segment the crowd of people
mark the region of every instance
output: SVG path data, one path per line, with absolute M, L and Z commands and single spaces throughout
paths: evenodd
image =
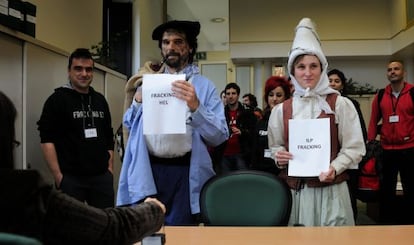
M 1 155 L 5 157 L 1 167 L 2 196 L 10 197 L 7 202 L 1 201 L 2 212 L 0 224 L 0 232 L 9 232 L 31 237 L 49 244 L 59 244 L 88 241 L 92 244 L 125 244 L 138 241 L 159 229 L 163 225 L 198 225 L 200 211 L 199 196 L 204 183 L 215 175 L 237 170 L 252 169 L 271 173 L 286 182 L 291 190 L 293 202 L 289 225 L 302 224 L 306 226 L 335 226 L 354 225 L 357 215 L 356 200 L 358 165 L 365 153 L 365 144 L 379 137 L 383 150 L 383 176 L 380 199 L 380 223 L 392 224 L 397 175 L 400 174 L 407 208 L 414 205 L 414 183 L 412 162 L 414 158 L 414 86 L 404 80 L 404 64 L 398 60 L 388 63 L 387 75 L 389 82 L 382 98 L 374 97 L 368 131 L 358 102 L 345 94 L 347 81 L 343 72 L 337 69 L 328 70 L 328 62 L 323 52 L 312 20 L 304 17 L 297 26 L 287 64 L 288 76 L 271 76 L 264 83 L 263 109 L 259 108 L 256 96 L 250 93 L 241 97 L 238 83 L 228 83 L 220 93 L 211 80 L 201 74 L 197 66 L 193 62 L 201 23 L 194 21 L 169 21 L 158 26 L 152 31 L 152 39 L 158 43 L 162 58 L 162 63 L 148 62 L 127 82 L 123 122 L 126 145 L 115 203 L 113 184 L 113 170 L 114 140 L 109 107 L 104 96 L 92 88 L 94 62 L 88 49 L 76 49 L 69 58 L 67 82 L 59 88 L 46 100 L 38 124 L 41 148 L 54 180 L 54 187 L 45 183 L 38 172 L 30 170 L 14 170 L 13 150 L 16 143 L 14 132 L 16 109 L 6 94 L 0 93 Z M 152 74 L 183 74 L 185 78 L 171 82 L 172 95 L 186 106 L 185 133 L 165 134 L 149 134 L 144 131 L 144 104 L 143 84 L 146 76 Z M 330 143 L 322 146 L 330 149 L 323 154 L 329 154 L 327 165 L 317 174 L 310 176 L 290 174 L 289 168 L 296 156 L 289 142 L 298 129 L 290 121 L 328 122 L 329 128 L 315 127 L 315 135 L 321 132 L 329 136 Z M 414 223 L 414 213 L 410 207 L 406 209 L 408 223 Z M 378 121 L 382 121 L 382 129 L 378 131 Z M 22 202 L 27 196 L 29 205 Z M 14 219 L 17 213 L 22 219 Z
M 411 140 L 414 132 L 411 126 L 412 114 L 406 112 L 412 110 L 414 94 L 411 84 L 404 80 L 404 64 L 396 59 L 388 63 L 387 76 L 390 83 L 385 90 L 386 103 L 375 95 L 372 105 L 372 111 L 368 130 L 358 101 L 347 94 L 347 78 L 340 69 L 328 69 L 328 62 L 322 51 L 319 38 L 311 20 L 305 18 L 297 25 L 295 38 L 289 57 L 288 66 L 289 76 L 271 76 L 264 83 L 263 110 L 258 107 L 256 95 L 250 93 L 244 94 L 239 102 L 240 88 L 236 83 L 229 83 L 220 94 L 224 105 L 230 136 L 220 149 L 214 148 L 211 152 L 215 163 L 217 175 L 235 170 L 252 169 L 271 173 L 285 180 L 291 187 L 295 197 L 290 224 L 321 225 L 353 225 L 357 221 L 358 213 L 357 201 L 358 191 L 359 164 L 365 153 L 365 145 L 379 139 L 385 153 L 380 160 L 386 162 L 382 165 L 378 224 L 389 224 L 414 223 L 413 211 L 409 208 L 414 202 L 411 190 L 413 185 L 408 162 L 413 158 Z M 331 120 L 331 141 L 333 150 L 329 170 L 317 176 L 320 181 L 288 176 L 286 169 L 289 162 L 293 157 L 288 151 L 288 131 L 285 116 L 287 105 L 294 108 L 290 119 L 311 119 L 327 117 Z M 398 205 L 396 186 L 399 175 L 404 191 L 402 207 Z M 324 206 L 340 207 L 328 215 L 322 211 Z M 321 201 L 313 206 L 300 201 L 308 198 Z M 329 202 L 331 198 L 325 193 L 333 193 L 339 197 L 335 203 Z M 385 119 L 385 129 L 380 131 L 378 123 Z M 397 215 L 402 208 L 405 215 L 402 221 Z M 402 133 L 396 137 L 392 137 L 392 129 Z M 313 213 L 308 213 L 309 208 L 315 209 Z M 275 106 L 286 101 L 283 106 Z

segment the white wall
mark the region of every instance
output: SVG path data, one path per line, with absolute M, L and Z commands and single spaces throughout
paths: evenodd
M 407 17 L 405 11 L 406 4 L 406 0 L 392 0 L 389 5 L 390 5 L 391 20 L 390 25 L 391 23 L 391 33 L 394 35 L 398 33 L 398 32 L 406 27 L 406 19 Z
M 295 33 L 295 28 L 301 18 L 310 17 L 316 24 L 317 31 L 321 39 L 324 51 L 327 56 L 366 56 L 391 55 L 408 46 L 413 44 L 414 27 L 406 28 L 405 0 L 350 0 L 346 1 L 324 0 L 309 0 L 305 1 L 295 0 L 288 1 L 244 0 L 230 0 L 230 51 L 232 59 L 286 57 L 290 49 L 291 43 Z
M 362 85 L 368 83 L 376 88 L 381 88 L 389 83 L 386 77 L 386 72 L 388 61 L 388 57 L 376 57 L 352 58 L 328 58 L 329 64 L 329 69 L 335 68 L 343 71 L 348 80 L 349 79 L 352 78 L 353 81 L 358 81 Z
M 67 78 L 67 57 L 62 54 L 56 53 L 42 47 L 26 42 L 24 47 L 25 67 L 23 71 L 24 76 L 23 83 L 23 97 L 24 105 L 23 116 L 25 116 L 23 129 L 25 130 L 23 139 L 25 150 L 25 155 L 22 168 L 31 168 L 39 170 L 43 176 L 52 179 L 41 151 L 39 132 L 37 129 L 37 121 L 39 120 L 43 105 L 48 96 L 52 94 L 55 88 L 60 86 L 66 82 Z
M 294 29 L 301 18 L 306 17 L 312 18 L 317 24 L 318 33 L 322 39 L 385 39 L 390 37 L 391 33 L 389 4 L 390 0 L 349 0 L 345 1 L 329 0 L 284 0 L 280 1 L 256 0 L 230 0 L 230 43 L 252 42 L 290 41 L 294 36 Z
M 23 102 L 21 98 L 23 97 L 22 85 L 23 76 L 22 72 L 23 68 L 23 62 L 21 58 L 23 55 L 23 51 L 20 43 L 16 42 L 14 38 L 8 36 L 0 32 L 0 90 L 10 98 L 14 104 L 17 111 L 16 126 L 16 140 L 23 143 L 23 119 L 24 121 L 23 112 Z M 15 162 L 23 162 L 23 144 L 15 149 Z
M 103 0 L 27 0 L 36 5 L 37 9 L 36 18 L 36 38 L 42 41 L 64 50 L 69 53 L 80 47 L 89 48 L 102 40 L 102 24 Z
M 254 93 L 258 96 L 262 95 L 263 86 L 261 86 L 268 77 L 263 71 L 271 71 L 273 64 L 267 64 L 268 61 L 285 65 L 295 32 L 295 28 L 301 18 L 310 17 L 316 23 L 316 27 L 322 43 L 322 48 L 328 59 L 329 67 L 342 70 L 347 77 L 364 84 L 368 83 L 375 88 L 381 88 L 388 84 L 385 74 L 388 61 L 392 56 L 405 60 L 407 73 L 406 79 L 413 83 L 414 75 L 414 51 L 414 26 L 407 27 L 406 18 L 405 0 L 349 0 L 345 1 L 327 0 L 282 0 L 278 1 L 256 0 L 230 0 L 230 56 L 235 64 L 250 64 L 254 69 Z M 262 66 L 256 66 L 259 61 L 264 62 Z
M 15 163 L 17 168 L 30 168 L 37 169 L 47 180 L 52 181 L 52 177 L 48 169 L 40 148 L 40 140 L 36 122 L 39 120 L 43 105 L 46 100 L 53 92 L 55 88 L 67 83 L 67 66 L 68 58 L 66 53 L 55 47 L 44 43 L 22 34 L 11 31 L 7 28 L 0 26 L 0 67 L 2 72 L 0 72 L 0 90 L 10 97 L 17 109 L 16 134 L 16 138 L 21 144 L 15 150 Z M 100 65 L 96 64 L 94 72 L 94 78 L 92 86 L 106 97 L 110 108 L 112 119 L 112 126 L 115 131 L 121 123 L 123 111 L 124 88 L 126 80 L 125 76 Z M 117 186 L 119 173 L 121 165 L 119 155 L 115 152 L 114 165 L 114 185 Z
M 163 0 L 134 0 L 133 3 L 133 61 L 132 68 L 133 74 L 137 72 L 140 67 L 147 61 L 161 61 L 160 49 L 158 47 L 158 42 L 152 40 L 152 32 L 154 28 L 163 22 Z

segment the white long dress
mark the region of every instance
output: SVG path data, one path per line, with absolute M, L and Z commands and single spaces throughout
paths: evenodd
M 309 187 L 305 184 L 303 189 L 297 190 L 292 190 L 293 202 L 289 225 L 300 224 L 307 226 L 339 226 L 354 225 L 353 213 L 348 188 L 345 181 L 339 184 L 331 185 L 324 187 Z M 358 164 L 365 153 L 365 147 L 359 118 L 354 106 L 350 100 L 342 96 L 338 96 L 336 101 L 335 110 L 335 122 L 338 126 L 339 152 L 337 156 L 331 163 L 338 175 L 347 169 Z M 286 150 L 284 136 L 283 106 L 280 104 L 273 109 L 269 119 L 268 132 L 269 147 L 275 152 L 282 150 Z M 320 115 L 321 110 L 315 97 L 306 97 L 294 96 L 292 104 L 292 119 L 312 119 L 316 118 Z M 290 130 L 289 133 L 295 133 Z

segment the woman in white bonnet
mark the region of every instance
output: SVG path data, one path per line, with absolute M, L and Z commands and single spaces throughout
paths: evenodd
M 310 18 L 303 18 L 296 28 L 296 33 L 288 61 L 288 69 L 295 90 L 293 97 L 276 107 L 272 112 L 269 120 L 268 133 L 269 146 L 274 154 L 275 161 L 282 170 L 280 176 L 287 182 L 291 189 L 293 200 L 289 225 L 300 224 L 307 226 L 340 226 L 355 225 L 348 188 L 346 183 L 347 175 L 345 170 L 358 163 L 365 153 L 365 146 L 357 113 L 351 101 L 343 97 L 335 90 L 329 87 L 327 72 L 328 63 L 321 49 L 320 41 Z M 288 176 L 287 171 L 289 160 L 295 157 L 288 149 L 288 135 L 296 133 L 288 130 L 288 119 L 315 119 L 318 118 L 330 118 L 330 129 L 331 143 L 330 165 L 328 172 L 321 172 L 318 176 L 305 178 Z

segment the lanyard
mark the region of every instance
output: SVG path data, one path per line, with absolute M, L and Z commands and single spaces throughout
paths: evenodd
M 93 112 L 91 108 L 91 97 L 89 94 L 88 99 L 89 99 L 88 104 L 88 111 L 86 112 L 86 116 L 91 118 L 92 125 L 93 129 L 95 127 L 94 122 Z M 82 100 L 82 111 L 85 112 L 84 100 L 83 96 L 81 96 Z M 86 129 L 86 125 L 85 116 L 83 118 L 83 128 Z
M 394 105 L 394 102 L 393 97 L 395 97 L 393 92 L 390 93 L 391 101 L 392 105 L 393 115 L 396 115 L 396 110 L 399 100 L 401 96 L 401 92 L 404 90 L 405 86 L 404 84 L 404 86 L 401 90 L 396 98 L 396 101 Z

